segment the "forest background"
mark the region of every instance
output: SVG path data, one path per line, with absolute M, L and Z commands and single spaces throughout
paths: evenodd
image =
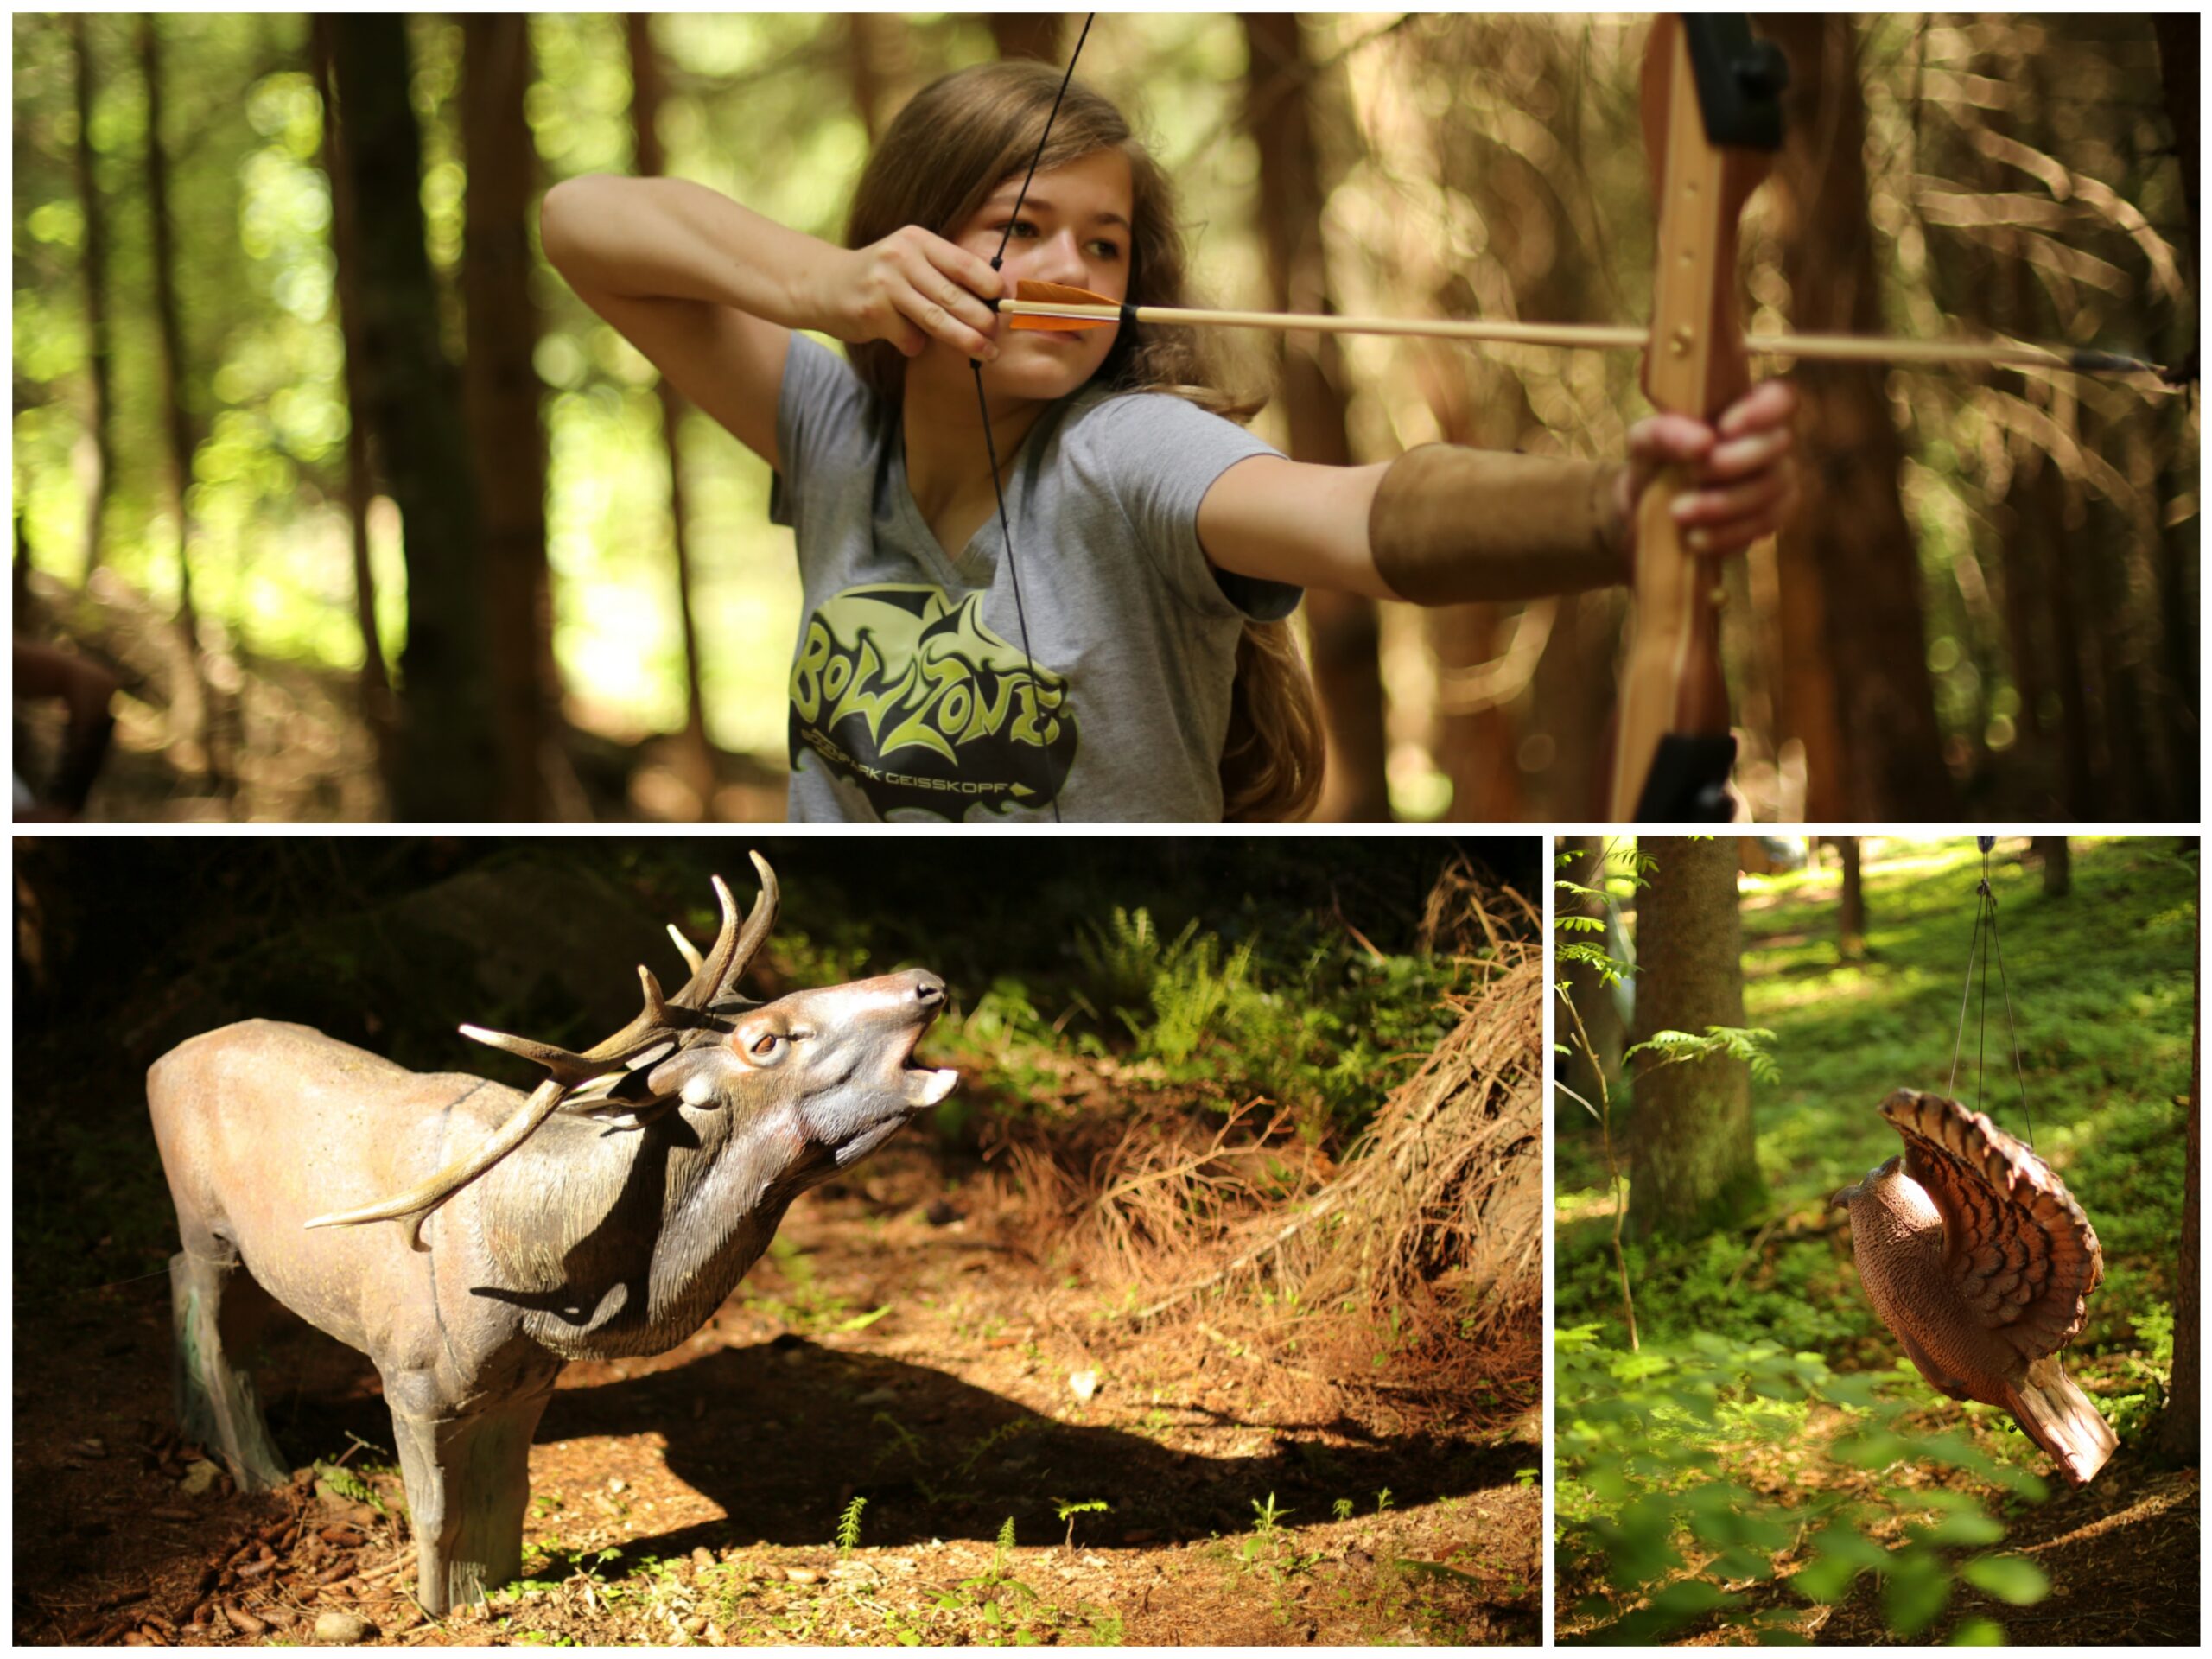
M 871 140 L 908 95 L 940 73 L 999 53 L 1065 62 L 1074 33 L 1065 15 L 760 14 L 708 16 L 15 16 L 14 440 L 16 625 L 105 663 L 121 681 L 119 744 L 94 816 L 155 819 L 742 818 L 780 811 L 786 664 L 799 598 L 786 532 L 766 523 L 767 469 L 678 400 L 551 275 L 537 250 L 536 200 L 550 182 L 585 172 L 672 172 L 832 239 Z M 1745 742 L 1738 785 L 1757 817 L 1942 819 L 1961 810 L 2193 822 L 2198 665 L 2196 402 L 2131 380 L 1834 365 L 1801 368 L 1808 495 L 1798 524 L 1731 571 L 1725 640 Z M 1104 19 L 1084 49 L 1084 78 L 1126 103 L 1181 187 L 1200 288 L 1217 302 L 1352 313 L 1613 322 L 1646 315 L 1651 214 L 1635 90 L 1644 25 L 1637 17 L 1153 14 Z M 1929 335 L 1995 331 L 2193 364 L 2197 19 L 2098 16 L 1761 19 L 1792 60 L 1788 144 L 1745 225 L 1751 327 Z M 1303 613 L 1332 745 L 1325 817 L 1589 817 L 1624 604 L 1618 592 L 1433 612 L 1315 594 Z M 1635 356 L 1355 339 L 1232 336 L 1245 378 L 1280 386 L 1257 429 L 1300 459 L 1362 462 L 1427 441 L 1616 457 L 1641 404 Z M 20 751 L 56 741 L 35 715 Z
M 1847 838 L 1807 862 L 1807 841 L 1640 839 L 1577 844 L 1562 858 L 1560 1096 L 1555 1105 L 1560 1634 L 1572 1640 L 1700 1639 L 1725 1628 L 1847 1645 L 1893 1640 L 2113 1643 L 2192 1640 L 2198 1618 L 2196 1003 L 2198 843 L 2194 838 L 2001 837 L 1986 865 L 1996 929 L 1976 925 L 1983 861 L 1972 839 Z M 2105 1274 L 2064 1363 L 2120 1436 L 2120 1452 L 2089 1486 L 2069 1491 L 2002 1410 L 1944 1399 L 1914 1370 L 1862 1290 L 1836 1192 L 1902 1148 L 1878 1108 L 1898 1087 L 1955 1096 L 2041 1154 L 2088 1213 L 2102 1245 Z

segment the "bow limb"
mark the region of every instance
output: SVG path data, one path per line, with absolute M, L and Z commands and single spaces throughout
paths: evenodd
M 1738 302 L 1738 224 L 1744 204 L 1764 176 L 1780 138 L 1781 59 L 1772 48 L 1754 41 L 1741 16 L 1681 17 L 1665 13 L 1654 19 L 1643 73 L 1643 116 L 1658 208 L 1653 318 L 1643 366 L 1643 389 L 1656 408 L 1712 421 L 1750 388 L 1750 374 Z M 1672 516 L 1673 501 L 1693 485 L 1681 468 L 1665 468 L 1637 502 L 1632 634 L 1622 671 L 1610 810 L 1615 822 L 1725 822 L 1733 814 L 1726 782 L 1736 752 L 1719 650 L 1719 573 L 1713 560 L 1691 552 Z

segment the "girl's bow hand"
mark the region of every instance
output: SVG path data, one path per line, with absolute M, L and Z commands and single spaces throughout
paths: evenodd
M 849 343 L 887 340 L 909 359 L 918 355 L 931 340 L 940 340 L 967 358 L 988 360 L 998 355 L 994 338 L 998 319 L 985 301 L 1000 297 L 1006 290 L 1000 274 L 983 258 L 917 226 L 907 226 L 868 247 L 842 252 L 825 272 L 818 310 L 828 321 L 827 330 Z
M 1628 434 L 1629 462 L 1620 474 L 1616 505 L 1624 524 L 1630 557 L 1634 559 L 1637 501 L 1662 469 L 1674 465 L 1687 468 L 1694 486 L 1675 499 L 1670 509 L 1686 549 L 1694 554 L 1738 555 L 1759 540 L 1775 533 L 1793 511 L 1800 496 L 1790 427 L 1797 407 L 1795 391 L 1785 381 L 1771 379 L 1762 382 L 1726 410 L 1713 426 L 1681 414 L 1663 413 L 1639 421 Z

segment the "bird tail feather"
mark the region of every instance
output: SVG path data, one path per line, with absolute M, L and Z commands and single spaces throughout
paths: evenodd
M 2029 1366 L 2024 1382 L 2006 1388 L 2008 1407 L 2028 1435 L 2056 1462 L 2068 1480 L 2080 1486 L 2094 1478 L 2117 1448 L 2117 1438 L 2092 1401 L 2063 1371 L 2056 1354 L 2038 1358 Z

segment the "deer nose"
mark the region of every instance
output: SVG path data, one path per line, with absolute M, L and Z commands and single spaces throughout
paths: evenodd
M 943 1005 L 946 997 L 946 985 L 940 976 L 928 970 L 916 969 L 911 975 L 915 1001 L 923 1008 L 935 1008 Z

